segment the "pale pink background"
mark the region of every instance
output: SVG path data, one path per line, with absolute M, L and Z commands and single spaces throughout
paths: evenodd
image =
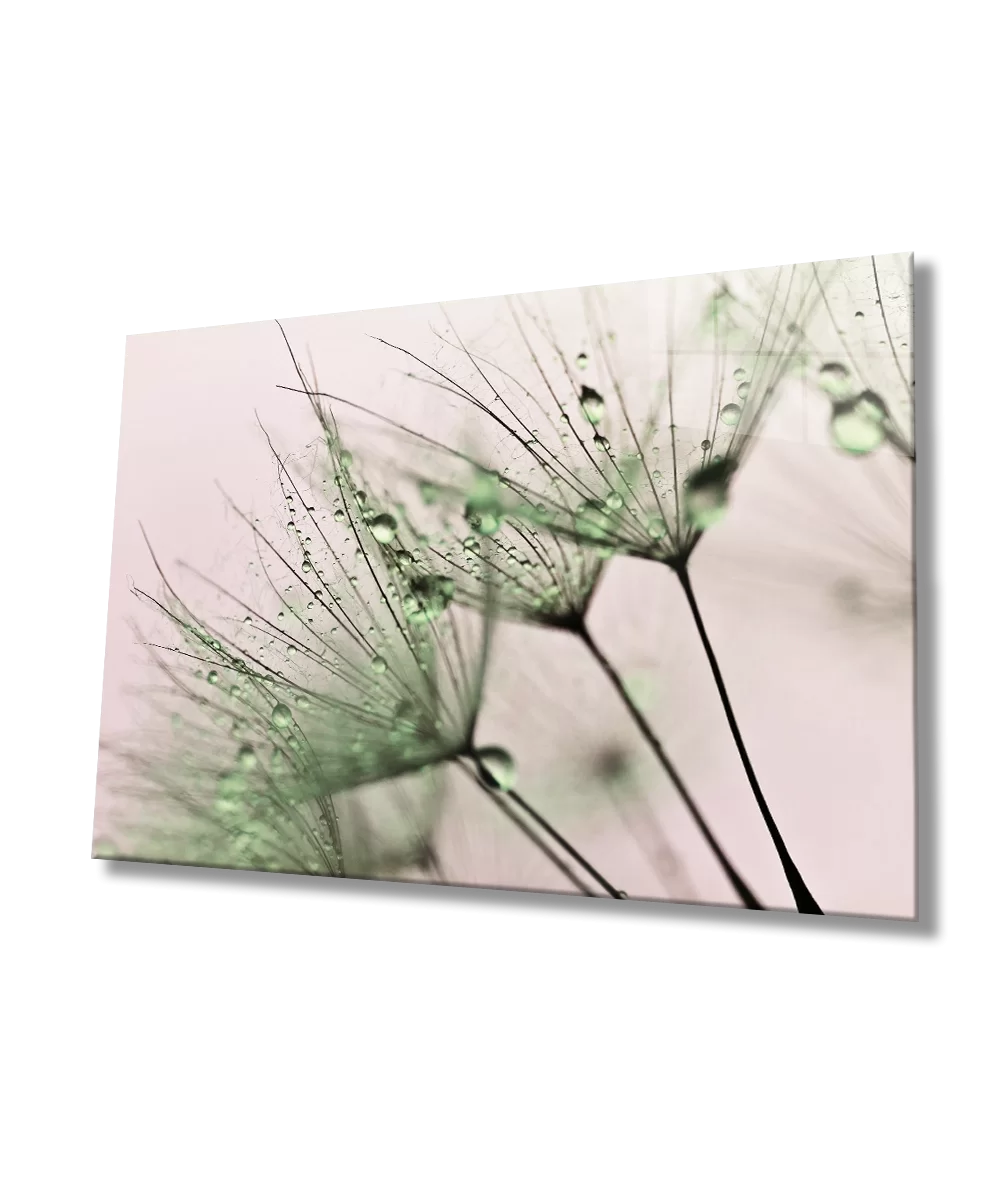
M 822 412 L 796 384 L 784 401 L 783 418 L 799 404 L 807 441 L 791 439 L 784 425 L 754 453 L 737 482 L 731 511 L 695 553 L 693 577 L 757 771 L 789 847 L 826 911 L 911 917 L 914 907 L 914 811 L 911 626 L 906 575 L 909 533 L 906 472 L 885 452 L 863 463 L 836 455 L 826 443 Z M 316 435 L 305 400 L 274 385 L 296 383 L 280 333 L 272 322 L 131 337 L 127 346 L 101 734 L 111 740 L 133 728 L 138 710 L 128 691 L 149 682 L 149 670 L 127 622 L 150 623 L 128 590 L 129 578 L 154 591 L 157 580 L 139 528 L 141 520 L 162 564 L 174 579 L 179 558 L 236 587 L 252 552 L 216 481 L 244 508 L 269 512 L 274 477 L 258 418 L 282 449 L 296 449 Z M 633 753 L 645 788 L 680 862 L 676 898 L 726 902 L 730 897 L 719 871 L 593 662 L 573 639 L 547 630 L 505 624 L 497 639 L 481 740 L 505 743 L 518 758 L 519 786 L 621 886 L 635 896 L 663 891 L 589 772 L 594 750 L 619 745 Z M 674 576 L 657 564 L 615 559 L 594 602 L 593 627 L 609 656 L 642 693 L 649 713 L 725 846 L 766 904 L 789 905 L 787 887 L 743 775 Z M 298 354 L 312 355 L 322 387 L 390 412 L 396 400 L 401 362 L 368 334 L 432 352 L 428 324 L 441 325 L 441 309 L 429 306 L 288 321 L 284 326 Z M 456 879 L 516 886 L 560 886 L 545 864 L 455 780 L 456 801 L 441 837 Z M 845 590 L 902 594 L 902 610 L 888 619 L 850 612 L 842 600 Z M 470 330 L 489 330 L 493 301 L 449 305 L 449 315 Z M 870 498 L 888 486 L 904 499 L 898 520 Z M 96 830 L 107 833 L 111 797 L 99 778 Z M 885 544 L 904 564 L 885 584 Z

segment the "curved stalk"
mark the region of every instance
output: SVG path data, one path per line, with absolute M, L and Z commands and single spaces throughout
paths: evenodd
M 778 855 L 799 912 L 817 915 L 825 915 L 810 892 L 788 850 L 768 806 L 753 767 L 734 712 L 720 667 L 712 646 L 697 603 L 686 566 L 674 567 L 683 590 L 699 633 L 740 759 L 762 816 Z

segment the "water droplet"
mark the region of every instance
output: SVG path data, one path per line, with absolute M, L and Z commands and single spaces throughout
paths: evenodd
M 292 714 L 290 709 L 285 703 L 279 703 L 272 709 L 272 722 L 275 727 L 279 729 L 287 728 L 292 723 Z
M 371 669 L 374 674 L 381 675 L 385 673 L 387 669 L 387 661 L 382 657 L 376 654 L 371 661 Z
M 685 504 L 688 520 L 695 529 L 704 530 L 719 522 L 727 511 L 729 486 L 734 467 L 732 463 L 723 459 L 719 459 L 691 473 L 685 481 Z
M 701 451 L 707 452 L 711 450 L 711 441 L 707 439 L 701 442 Z
M 747 373 L 745 369 L 741 367 L 737 367 L 733 373 L 733 378 L 738 382 L 745 380 Z
M 237 762 L 240 768 L 246 771 L 252 770 L 256 763 L 256 755 L 253 746 L 249 744 L 244 744 L 239 749 L 237 753 Z
M 662 539 L 667 533 L 667 527 L 665 522 L 659 517 L 652 517 L 648 523 L 647 528 L 648 533 L 653 539 L 658 540 Z
M 623 506 L 624 501 L 622 496 L 616 491 L 611 491 L 606 498 L 605 503 L 607 508 L 613 511 L 619 511 Z
M 854 314 L 856 319 L 863 319 L 864 315 L 863 311 L 858 310 Z
M 742 382 L 737 388 L 737 396 L 742 401 L 746 400 L 750 391 L 750 386 L 749 382 Z
M 334 511 L 334 519 L 338 522 L 343 522 L 345 516 L 344 509 L 339 508 Z
M 490 746 L 476 751 L 476 761 L 480 777 L 484 783 L 503 792 L 510 791 L 516 783 L 516 766 L 514 760 L 508 751 L 498 746 Z
M 462 541 L 462 545 L 464 549 L 471 552 L 479 550 L 479 543 L 475 537 L 469 536 Z
M 598 424 L 604 415 L 605 409 L 605 403 L 601 394 L 585 384 L 580 393 L 580 404 L 584 415 L 590 423 L 594 425 Z
M 397 522 L 390 514 L 380 514 L 371 520 L 369 527 L 376 541 L 382 544 L 389 544 L 397 534 Z
M 347 450 L 343 450 L 340 456 L 342 465 L 349 468 L 353 463 L 353 456 L 351 452 Z
M 306 574 L 312 571 L 312 564 L 308 559 L 304 559 L 301 567 L 301 571 Z
M 362 490 L 355 491 L 355 498 L 358 504 L 363 507 L 367 502 L 367 493 Z
M 410 592 L 402 598 L 403 608 L 409 622 L 416 625 L 429 623 L 441 615 L 451 603 L 455 588 L 454 582 L 446 577 L 435 575 L 425 575 L 414 578 L 410 584 Z
M 583 370 L 587 368 L 589 361 L 588 355 L 584 352 L 578 354 L 576 361 L 576 365 L 578 369 Z
M 734 426 L 738 424 L 742 413 L 741 406 L 731 403 L 724 406 L 719 413 L 721 422 L 728 426 Z
M 214 670 L 209 670 L 207 677 L 207 682 L 213 686 L 219 682 L 219 676 L 218 672 Z
M 848 397 L 853 389 L 853 386 L 848 369 L 842 364 L 838 362 L 827 362 L 820 369 L 818 375 L 818 383 L 822 390 L 832 397 L 842 399 Z
M 870 454 L 885 441 L 887 413 L 884 402 L 877 394 L 866 390 L 853 400 L 835 403 L 830 425 L 831 436 L 836 446 L 849 453 L 856 455 Z

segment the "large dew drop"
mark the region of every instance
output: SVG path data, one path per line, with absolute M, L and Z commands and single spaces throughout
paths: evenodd
M 728 426 L 734 426 L 738 424 L 742 413 L 741 407 L 733 402 L 724 406 L 719 413 L 721 422 Z
M 884 403 L 874 392 L 865 391 L 853 400 L 835 403 L 830 425 L 831 438 L 836 446 L 848 453 L 859 456 L 869 454 L 878 448 L 885 440 L 887 415 Z
M 476 761 L 480 778 L 487 785 L 503 792 L 512 790 L 516 782 L 516 766 L 514 760 L 508 751 L 498 746 L 490 746 L 476 752 Z
M 834 399 L 843 399 L 849 396 L 853 388 L 849 372 L 845 366 L 838 362 L 827 362 L 819 369 L 818 380 L 820 388 Z
M 397 534 L 397 522 L 391 515 L 383 513 L 373 518 L 370 523 L 369 527 L 376 541 L 382 544 L 389 544 Z
M 591 424 L 597 425 L 604 416 L 605 408 L 605 403 L 601 394 L 591 387 L 584 385 L 580 395 L 580 404 L 584 415 Z
M 288 728 L 292 721 L 292 714 L 290 709 L 285 703 L 279 703 L 273 708 L 271 717 L 274 727 L 280 729 Z
M 732 462 L 721 460 L 694 471 L 685 482 L 685 506 L 688 519 L 692 527 L 699 530 L 705 530 L 720 521 L 727 511 L 729 486 L 733 469 Z

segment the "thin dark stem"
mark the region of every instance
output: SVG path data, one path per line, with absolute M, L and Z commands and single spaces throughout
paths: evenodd
M 713 649 L 697 603 L 686 566 L 674 567 L 688 602 L 724 708 L 730 730 L 759 809 L 777 852 L 799 912 L 823 915 L 823 911 L 811 894 L 789 852 L 767 804 L 754 770 L 733 709 L 719 664 Z
M 705 838 L 728 879 L 745 907 L 752 909 L 763 909 L 762 905 L 734 867 L 716 839 L 693 798 L 659 740 L 641 711 L 635 704 L 617 671 L 594 641 L 584 624 L 580 626 L 579 635 L 618 693 L 645 739 L 661 764 L 694 821 Z
M 498 792 L 483 781 L 476 771 L 461 764 L 466 772 L 490 798 L 501 812 L 514 824 L 581 894 L 592 896 L 596 895 L 573 871 L 563 860 L 559 858 L 531 827 L 506 801 L 506 794 Z
M 546 818 L 514 790 L 508 788 L 500 792 L 504 800 L 509 800 L 529 816 L 564 851 L 613 898 L 622 899 L 624 895 L 616 888 L 554 828 Z M 497 798 L 487 784 L 477 776 L 477 781 Z M 476 750 L 471 755 L 476 759 Z

